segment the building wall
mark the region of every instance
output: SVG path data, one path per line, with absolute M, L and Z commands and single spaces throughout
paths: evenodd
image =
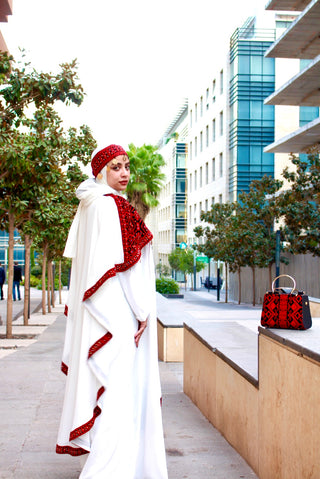
M 159 196 L 159 205 L 151 211 L 148 220 L 154 235 L 154 247 L 155 265 L 160 264 L 169 266 L 168 257 L 171 251 L 183 241 L 187 241 L 186 230 L 186 216 L 187 188 L 186 181 L 187 149 L 188 122 L 187 117 L 187 104 L 184 104 L 174 120 L 160 140 L 158 152 L 162 155 L 165 161 L 165 165 L 162 170 L 166 178 L 161 192 Z
M 228 81 L 229 71 L 227 57 L 225 62 L 219 65 L 199 90 L 189 97 L 189 109 L 188 168 L 188 243 L 192 245 L 195 241 L 193 229 L 200 224 L 200 217 L 201 211 L 208 211 L 214 203 L 227 201 L 228 167 L 229 160 L 228 143 L 229 112 L 227 107 L 228 103 Z
M 229 178 L 229 201 L 236 201 L 241 191 L 248 191 L 251 181 L 262 178 L 265 174 L 274 177 L 274 154 L 263 153 L 263 148 L 274 140 L 274 106 L 264 105 L 264 99 L 274 91 L 275 83 L 275 74 L 274 59 L 265 58 L 264 54 L 275 38 L 275 29 L 261 29 L 257 30 L 252 21 L 253 27 L 241 28 L 236 30 L 230 41 L 230 126 L 229 141 L 230 155 Z

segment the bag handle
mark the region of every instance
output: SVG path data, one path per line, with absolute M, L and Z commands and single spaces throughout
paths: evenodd
M 296 282 L 294 278 L 288 275 L 284 274 L 278 276 L 273 280 L 272 285 L 272 292 L 276 291 L 275 290 L 275 289 L 279 289 L 281 288 L 274 288 L 274 285 L 277 279 L 281 277 L 286 277 L 290 278 L 293 282 L 293 286 L 291 291 L 290 294 L 291 294 L 295 291 L 296 287 Z

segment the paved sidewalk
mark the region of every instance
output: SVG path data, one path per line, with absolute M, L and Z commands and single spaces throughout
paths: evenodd
M 64 376 L 60 371 L 60 365 L 64 335 L 65 319 L 63 315 L 63 305 L 58 305 L 52 313 L 44 316 L 40 313 L 32 314 L 30 330 L 36 330 L 39 334 L 35 341 L 27 347 L 19 347 L 0 359 L 0 411 L 2 424 L 0 438 L 0 479 L 77 479 L 81 470 L 79 458 L 56 455 L 55 450 L 56 439 L 62 403 L 65 380 Z M 183 369 L 182 364 L 160 363 L 160 367 L 163 395 L 163 416 L 169 475 L 169 479 L 226 479 L 253 478 L 257 477 L 245 462 L 204 417 L 196 407 L 182 392 L 182 383 Z M 216 310 L 211 299 L 190 292 L 183 305 L 190 311 L 201 310 L 201 301 L 203 314 L 209 309 Z M 0 341 L 0 351 L 4 343 Z

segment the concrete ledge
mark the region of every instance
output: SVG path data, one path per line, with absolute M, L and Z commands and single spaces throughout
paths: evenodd
M 182 305 L 175 303 L 175 307 L 172 309 L 172 301 L 175 299 L 168 299 L 157 292 L 157 319 L 158 341 L 158 354 L 159 360 L 167 362 L 183 362 L 183 321 L 186 315 L 186 314 L 183 310 Z
M 314 319 L 312 328 L 306 331 L 298 331 L 258 328 L 258 335 L 234 322 L 219 322 L 208 326 L 189 322 L 184 325 L 184 391 L 208 419 L 243 457 L 254 470 L 260 479 L 300 479 L 306 477 L 315 479 L 320 477 L 320 411 L 319 407 L 320 395 L 320 320 Z

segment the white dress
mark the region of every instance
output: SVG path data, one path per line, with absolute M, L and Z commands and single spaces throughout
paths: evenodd
M 87 454 L 87 459 L 80 475 L 80 479 L 167 479 L 167 474 L 160 402 L 161 396 L 157 352 L 154 276 L 153 261 L 150 238 L 142 248 L 140 260 L 133 254 L 125 255 L 122 238 L 125 233 L 119 218 L 116 193 L 107 186 L 97 185 L 94 180 L 86 180 L 76 192 L 81 200 L 78 211 L 69 234 L 65 255 L 73 257 L 68 306 L 67 324 L 62 368 L 67 375 L 66 389 L 57 445 L 57 452 L 78 455 Z M 148 318 L 148 324 L 137 349 L 134 342 L 134 335 L 138 328 L 138 321 Z M 137 237 L 141 234 L 138 224 Z M 112 192 L 113 196 L 103 196 Z M 133 265 L 126 268 L 132 260 Z

